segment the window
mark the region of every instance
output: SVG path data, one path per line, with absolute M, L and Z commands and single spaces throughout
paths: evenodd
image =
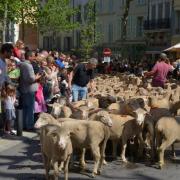
M 176 34 L 180 34 L 180 11 L 176 11 Z
M 145 5 L 146 4 L 146 0 L 137 0 L 137 4 L 140 5 Z
M 52 44 L 53 38 L 51 37 L 46 36 L 44 37 L 43 38 L 43 49 L 50 50 L 52 47 L 53 42 Z
M 109 12 L 113 12 L 114 4 L 113 0 L 109 0 Z
M 170 18 L 170 2 L 165 2 L 165 17 L 166 19 Z
M 117 23 L 117 36 L 120 40 L 121 37 L 121 33 L 122 29 L 121 31 L 122 25 L 122 20 L 120 18 Z
M 56 39 L 57 50 L 58 49 L 60 52 L 61 48 L 61 37 L 59 35 Z
M 103 10 L 103 0 L 98 0 L 96 4 L 97 10 L 97 12 L 101 13 Z
M 99 23 L 96 27 L 96 31 L 100 34 L 102 33 L 102 25 L 100 24 Z
M 163 3 L 159 3 L 158 6 L 158 19 L 163 19 Z
M 143 34 L 143 17 L 138 17 L 137 20 L 137 34 L 136 32 L 137 37 L 141 37 Z
M 111 43 L 113 42 L 113 24 L 109 24 L 108 29 L 108 42 Z
M 126 0 L 119 0 L 120 2 L 120 7 L 124 6 L 126 2 Z
M 156 5 L 152 5 L 151 14 L 151 19 L 154 20 L 156 19 Z

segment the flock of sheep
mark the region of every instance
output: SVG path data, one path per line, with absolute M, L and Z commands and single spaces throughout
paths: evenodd
M 180 125 L 178 121 L 178 118 L 180 106 L 180 89 L 177 81 L 167 83 L 164 89 L 157 87 L 151 87 L 150 81 L 133 75 L 117 74 L 115 76 L 105 75 L 101 75 L 95 79 L 96 83 L 96 88 L 93 93 L 93 97 L 90 97 L 86 100 L 75 102 L 70 104 L 64 98 L 60 97 L 53 104 L 49 104 L 49 113 L 42 113 L 36 123 L 34 127 L 40 129 L 40 138 L 41 148 L 47 180 L 49 177 L 49 171 L 53 168 L 54 175 L 54 179 L 58 179 L 60 171 L 64 171 L 66 180 L 68 179 L 68 166 L 74 149 L 80 149 L 80 165 L 83 170 L 86 168 L 85 155 L 86 149 L 90 149 L 94 159 L 94 166 L 92 176 L 93 177 L 101 173 L 102 166 L 106 164 L 105 155 L 106 146 L 109 139 L 112 141 L 112 155 L 115 159 L 117 155 L 117 146 L 120 142 L 122 150 L 120 156 L 124 163 L 128 162 L 125 155 L 128 142 L 138 145 L 138 156 L 145 156 L 144 152 L 145 148 L 150 150 L 150 157 L 153 162 L 158 156 L 158 167 L 162 168 L 164 164 L 164 152 L 168 147 L 172 145 L 173 154 L 175 157 L 174 147 L 174 143 L 180 139 Z

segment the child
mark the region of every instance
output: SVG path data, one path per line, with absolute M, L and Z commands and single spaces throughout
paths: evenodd
M 12 131 L 11 127 L 14 123 L 15 117 L 16 119 L 15 110 L 16 95 L 16 91 L 15 87 L 11 85 L 7 85 L 5 89 L 5 92 L 3 94 L 4 112 L 5 117 L 4 128 L 4 133 L 6 134 L 15 135 Z

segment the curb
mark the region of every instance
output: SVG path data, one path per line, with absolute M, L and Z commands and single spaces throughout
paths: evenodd
M 15 146 L 16 146 L 27 141 L 28 140 L 38 137 L 38 134 L 35 132 L 23 132 L 23 136 L 6 136 L 0 137 L 0 153 L 2 153 L 2 152 L 14 147 Z

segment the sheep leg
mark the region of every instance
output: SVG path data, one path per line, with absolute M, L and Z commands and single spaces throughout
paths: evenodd
M 175 149 L 174 146 L 174 142 L 171 147 L 172 147 L 172 153 L 174 160 L 176 157 Z
M 169 140 L 171 139 L 167 140 L 163 141 L 163 142 L 159 148 L 158 150 L 159 154 L 159 168 L 161 169 L 163 167 L 164 163 L 164 152 L 168 146 L 169 147 L 173 142 L 173 140 Z
M 154 163 L 155 159 L 155 144 L 153 138 L 150 139 L 151 151 L 151 159 Z
M 45 168 L 46 178 L 48 180 L 49 178 L 50 164 L 50 162 L 47 156 L 43 153 L 42 152 L 42 156 Z
M 121 158 L 123 162 L 127 162 L 127 160 L 125 156 L 126 149 L 127 145 L 127 139 L 128 138 L 122 137 L 122 147 Z
M 59 166 L 57 165 L 59 165 L 58 162 L 59 161 L 53 161 L 54 175 L 54 180 L 58 180 L 59 172 Z
M 64 164 L 64 180 L 68 180 L 68 167 L 70 159 L 70 156 L 68 156 L 67 159 Z
M 116 159 L 117 153 L 117 141 L 115 140 L 112 141 L 113 149 L 113 154 L 112 155 L 114 159 Z
M 64 167 L 64 162 L 61 162 L 59 168 L 60 173 Z
M 100 148 L 100 155 L 101 153 L 100 163 L 98 171 L 98 174 L 101 174 L 101 170 L 102 166 L 103 165 L 107 165 L 106 159 L 105 161 L 105 151 L 108 138 L 107 140 L 106 138 Z M 106 162 L 106 164 L 104 164 L 105 162 Z
M 100 161 L 100 149 L 98 145 L 91 145 L 91 149 L 93 154 L 93 156 L 95 160 L 94 168 L 92 173 L 92 177 L 94 177 L 99 173 L 97 173 Z
M 138 138 L 139 142 L 138 156 L 138 158 L 141 158 L 143 154 L 143 150 L 145 146 L 145 144 L 143 140 L 142 134 L 139 134 Z
M 81 152 L 80 163 L 81 168 L 84 170 L 86 166 L 85 160 L 85 156 L 86 150 L 84 147 Z

